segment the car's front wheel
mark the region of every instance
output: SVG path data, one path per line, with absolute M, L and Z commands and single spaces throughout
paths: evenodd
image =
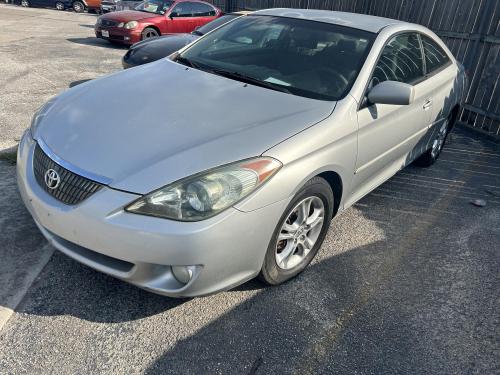
M 81 13 L 84 12 L 85 8 L 85 6 L 83 2 L 79 1 L 74 1 L 72 5 L 73 10 L 77 13 Z
M 55 3 L 55 7 L 56 9 L 61 11 L 65 10 L 65 6 L 61 1 L 60 3 L 59 1 Z
M 27 0 L 21 0 L 21 6 L 25 7 L 29 7 L 30 5 L 29 1 Z
M 143 40 L 158 37 L 159 35 L 158 31 L 155 29 L 151 27 L 147 27 L 142 31 L 141 35 L 142 37 L 141 39 Z
M 290 202 L 282 216 L 274 232 L 266 253 L 265 259 L 259 277 L 268 284 L 275 285 L 282 283 L 292 278 L 302 271 L 312 260 L 322 245 L 332 218 L 334 198 L 332 191 L 327 181 L 319 177 L 315 177 L 306 183 Z

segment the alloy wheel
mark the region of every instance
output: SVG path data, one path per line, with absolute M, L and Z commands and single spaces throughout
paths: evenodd
M 146 39 L 158 37 L 158 33 L 154 29 L 148 28 L 143 33 L 143 39 Z
M 325 208 L 322 200 L 316 196 L 310 196 L 299 202 L 290 212 L 282 225 L 275 248 L 275 255 L 276 263 L 279 268 L 287 270 L 294 268 L 302 262 L 313 248 L 317 241 L 321 232 L 325 214 Z
M 438 132 L 438 133 L 433 143 L 431 151 L 431 155 L 434 159 L 438 156 L 442 149 L 443 148 L 447 133 L 448 124 L 448 120 L 445 120 L 442 125 Z
M 74 3 L 73 4 L 73 9 L 76 13 L 80 13 L 84 11 L 84 6 L 81 2 L 77 1 Z

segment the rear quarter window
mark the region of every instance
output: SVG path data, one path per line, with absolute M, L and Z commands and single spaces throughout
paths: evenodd
M 445 51 L 433 40 L 425 35 L 421 35 L 421 38 L 424 51 L 426 69 L 426 73 L 430 74 L 449 64 L 451 61 Z

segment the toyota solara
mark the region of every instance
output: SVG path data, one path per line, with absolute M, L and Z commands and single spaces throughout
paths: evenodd
M 18 148 L 18 183 L 23 199 L 44 236 L 60 251 L 88 266 L 148 290 L 168 296 L 199 296 L 231 288 L 257 276 L 269 284 L 279 284 L 302 272 L 319 250 L 333 218 L 410 163 L 426 167 L 436 162 L 461 105 L 466 79 L 462 68 L 439 38 L 423 26 L 364 15 L 312 10 L 271 9 L 240 17 L 205 35 L 168 58 L 84 83 L 59 95 L 38 109 Z

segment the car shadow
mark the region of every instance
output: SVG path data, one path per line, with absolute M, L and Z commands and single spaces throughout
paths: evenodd
M 101 48 L 117 49 L 126 50 L 129 48 L 128 46 L 110 42 L 99 38 L 93 37 L 87 37 L 83 38 L 67 38 L 67 40 L 73 43 L 90 46 L 103 47 Z

